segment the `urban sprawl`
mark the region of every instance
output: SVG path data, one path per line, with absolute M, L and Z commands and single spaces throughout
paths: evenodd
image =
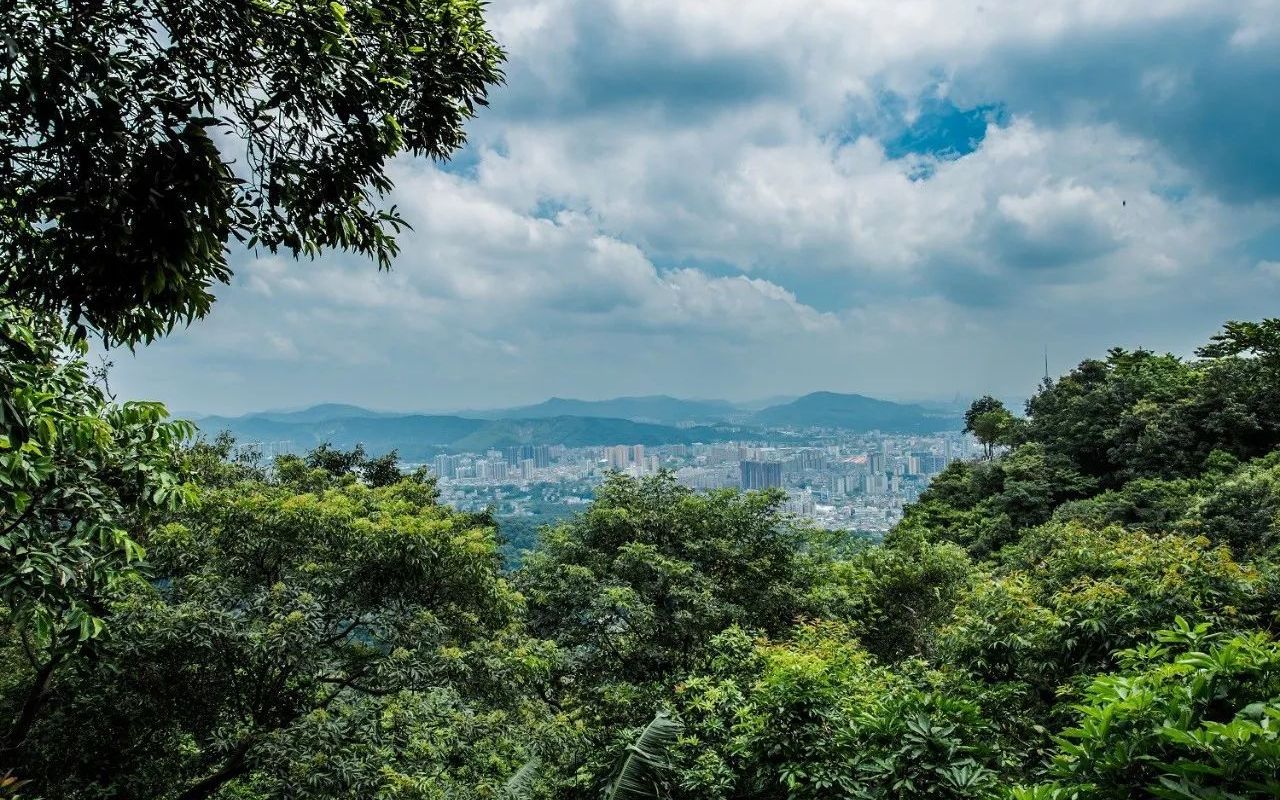
M 977 446 L 970 437 L 957 433 L 915 436 L 870 434 L 841 436 L 804 444 L 727 443 L 653 446 L 636 445 L 572 448 L 561 445 L 526 445 L 478 453 L 443 454 L 426 466 L 438 477 L 442 501 L 462 510 L 477 511 L 491 507 L 499 516 L 553 519 L 575 512 L 590 502 L 595 488 L 611 470 L 638 477 L 669 469 L 680 483 L 695 489 L 734 487 L 750 489 L 782 488 L 787 493 L 787 510 L 826 528 L 884 533 L 901 518 L 903 506 L 916 499 L 932 477 L 953 460 L 974 455 Z

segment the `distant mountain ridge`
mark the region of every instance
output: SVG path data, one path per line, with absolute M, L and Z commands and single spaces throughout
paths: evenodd
M 721 421 L 739 409 L 734 403 L 722 400 L 687 400 L 664 395 L 650 395 L 590 401 L 555 397 L 534 405 L 510 408 L 460 412 L 460 416 L 490 419 L 532 419 L 569 416 L 599 418 L 615 418 L 671 425 L 690 422 Z
M 326 442 L 345 449 L 360 444 L 376 455 L 396 448 L 404 460 L 425 460 L 442 451 L 474 452 L 525 444 L 562 444 L 573 447 L 631 444 L 656 445 L 722 441 L 736 437 L 731 429 L 707 426 L 681 428 L 610 418 L 565 416 L 515 420 L 483 420 L 450 415 L 396 415 L 354 416 L 352 411 L 345 417 L 317 421 L 309 408 L 289 419 L 290 412 L 248 415 L 241 417 L 207 417 L 194 422 L 209 437 L 226 430 L 242 442 L 276 443 L 289 442 L 298 453 Z
M 750 421 L 763 427 L 819 428 L 841 428 L 864 431 L 876 430 L 901 433 L 928 433 L 959 429 L 962 423 L 957 415 L 928 409 L 921 406 L 881 400 L 857 394 L 843 394 L 831 392 L 813 392 L 787 403 L 762 409 L 751 416 Z
M 360 442 L 374 454 L 397 448 L 406 460 L 424 459 L 439 451 L 478 451 L 524 444 L 562 444 L 573 447 L 631 444 L 657 445 L 759 438 L 770 428 L 872 430 L 901 433 L 928 433 L 960 429 L 960 416 L 940 410 L 849 394 L 817 392 L 752 412 L 725 400 L 684 400 L 662 395 L 589 401 L 556 398 L 531 406 L 456 414 L 418 414 L 374 411 L 347 404 L 323 404 L 296 411 L 255 412 L 238 417 L 210 416 L 194 420 L 207 436 L 226 430 L 244 442 L 289 442 L 300 452 L 326 441 L 338 447 L 353 447 Z

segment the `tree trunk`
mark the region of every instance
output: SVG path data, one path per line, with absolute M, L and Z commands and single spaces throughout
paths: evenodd
M 221 767 L 214 772 L 190 786 L 178 796 L 177 800 L 206 800 L 219 790 L 223 785 L 247 772 L 247 756 L 251 742 L 247 740 L 236 747 Z
M 37 716 L 47 697 L 48 686 L 54 672 L 63 659 L 63 655 L 55 655 L 37 671 L 20 711 L 14 722 L 0 744 L 0 765 L 7 766 L 12 754 L 24 741 L 34 724 Z

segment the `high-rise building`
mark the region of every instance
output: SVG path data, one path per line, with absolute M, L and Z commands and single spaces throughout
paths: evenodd
M 833 475 L 829 478 L 828 487 L 828 497 L 844 497 L 848 492 L 848 478 L 843 475 Z
M 825 465 L 825 458 L 824 454 L 821 450 L 813 449 L 804 449 L 795 453 L 791 460 L 792 469 L 797 472 L 820 469 Z
M 743 489 L 755 490 L 778 487 L 782 487 L 782 463 L 775 461 L 771 462 L 761 461 L 745 460 L 740 462 L 741 478 L 740 484 Z
M 620 471 L 624 471 L 629 464 L 629 457 L 630 453 L 629 448 L 625 445 L 617 445 L 606 449 L 606 458 L 611 469 Z
M 537 445 L 532 448 L 532 457 L 537 468 L 548 468 L 551 464 L 551 447 L 548 445 Z
M 506 448 L 505 455 L 507 463 L 512 466 L 518 466 L 523 460 L 528 459 L 534 460 L 537 467 L 541 468 L 550 466 L 551 456 L 551 447 L 547 445 L 538 445 L 526 444 Z
M 889 490 L 889 478 L 885 472 L 867 472 L 863 477 L 863 488 L 864 494 L 871 495 L 881 495 L 886 494 Z
M 522 480 L 530 480 L 534 477 L 535 463 L 533 459 L 526 458 L 521 460 L 520 464 L 521 476 Z
M 458 477 L 457 471 L 461 463 L 461 457 L 455 455 L 441 454 L 436 457 L 434 464 L 434 471 L 437 477 L 443 479 L 451 479 Z
M 641 444 L 631 446 L 630 454 L 631 458 L 631 462 L 639 466 L 643 469 L 645 464 L 645 446 Z

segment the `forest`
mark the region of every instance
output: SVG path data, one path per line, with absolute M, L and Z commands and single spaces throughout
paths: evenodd
M 1009 414 L 989 459 L 952 463 L 881 545 L 854 543 L 781 514 L 779 493 L 685 490 L 670 476 L 610 479 L 585 513 L 544 531 L 516 571 L 504 571 L 494 520 L 441 507 L 426 473 L 403 474 L 394 461 L 326 447 L 266 464 L 232 455 L 231 439 L 196 440 L 156 404 L 111 400 L 62 322 L 6 306 L 0 328 L 4 366 L 2 643 L 3 787 L 9 797 L 306 798 L 1207 798 L 1274 797 L 1280 790 L 1280 647 L 1274 638 L 1280 571 L 1280 320 L 1229 324 L 1192 359 L 1117 349 L 1043 385 L 1020 418 Z M 980 400 L 973 417 L 1003 412 Z
M 1280 797 L 1280 452 L 1280 319 L 1227 323 L 1190 358 L 1117 348 L 1043 384 L 1018 415 L 988 397 L 974 402 L 965 423 L 987 446 L 983 459 L 950 464 L 881 545 L 852 542 L 784 515 L 780 492 L 689 491 L 670 476 L 610 479 L 584 513 L 545 529 L 517 569 L 505 570 L 496 520 L 443 507 L 428 473 L 404 473 L 395 460 L 327 446 L 267 463 L 235 450 L 229 437 L 203 438 L 159 403 L 117 398 L 96 355 L 103 346 L 141 347 L 213 312 L 216 290 L 233 276 L 232 245 L 307 259 L 346 250 L 391 267 L 403 221 L 386 203 L 393 157 L 448 158 L 501 75 L 502 53 L 474 0 L 297 3 L 251 0 L 49 3 L 19 0 L 2 24 L 7 45 L 0 89 L 0 555 L 0 797 L 31 800 L 343 798 L 769 800 L 813 798 L 1218 799 Z

